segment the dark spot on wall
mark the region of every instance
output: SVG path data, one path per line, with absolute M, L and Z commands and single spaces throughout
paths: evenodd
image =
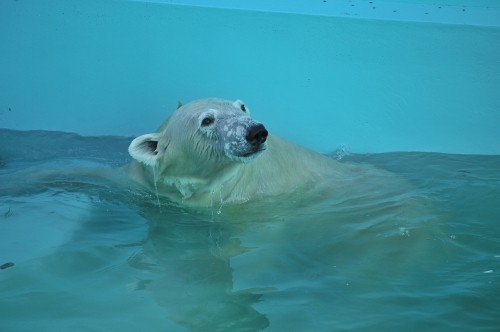
M 4 213 L 4 217 L 7 218 L 11 216 L 12 216 L 12 212 L 10 208 L 10 206 L 7 211 Z
M 14 266 L 15 264 L 12 262 L 8 262 L 6 263 L 5 263 L 1 265 L 0 264 L 0 269 L 3 270 Z

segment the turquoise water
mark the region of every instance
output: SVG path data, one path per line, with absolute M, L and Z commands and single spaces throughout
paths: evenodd
M 130 161 L 126 151 L 130 139 L 122 137 L 85 137 L 58 132 L 0 130 L 0 235 L 0 318 L 2 331 L 287 331 L 497 331 L 499 326 L 500 212 L 500 156 L 455 155 L 431 153 L 395 153 L 351 155 L 340 152 L 331 155 L 346 163 L 369 164 L 388 171 L 384 176 L 388 182 L 370 182 L 370 174 L 358 184 L 340 183 L 334 194 L 328 196 L 314 190 L 238 207 L 190 210 L 161 201 L 158 207 L 155 195 L 136 188 L 125 180 L 119 184 L 102 175 L 119 173 L 118 167 Z

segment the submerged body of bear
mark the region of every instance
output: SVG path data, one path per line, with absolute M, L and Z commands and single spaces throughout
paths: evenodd
M 129 151 L 135 161 L 128 167 L 128 171 L 134 179 L 174 201 L 193 206 L 213 206 L 214 200 L 225 205 L 234 204 L 290 193 L 327 178 L 350 177 L 356 169 L 320 154 L 268 134 L 264 126 L 251 118 L 247 107 L 239 99 L 235 102 L 212 98 L 195 101 L 179 108 L 155 133 L 143 135 L 137 138 L 130 144 Z

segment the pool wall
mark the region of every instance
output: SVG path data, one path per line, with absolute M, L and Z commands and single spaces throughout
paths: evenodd
M 460 6 L 458 1 L 449 0 L 440 8 L 417 1 L 329 1 L 330 7 L 321 7 L 324 1 L 311 1 L 309 6 L 288 7 L 286 2 L 276 1 L 271 9 L 264 1 L 256 1 L 253 8 L 245 1 L 212 1 L 209 8 L 200 1 L 178 4 L 174 1 L 62 0 L 5 0 L 0 3 L 0 127 L 23 130 L 38 129 L 70 131 L 86 135 L 135 135 L 155 131 L 164 118 L 176 108 L 177 102 L 213 96 L 246 101 L 255 118 L 264 122 L 271 132 L 321 152 L 330 152 L 341 146 L 352 152 L 418 151 L 475 154 L 500 154 L 500 5 L 484 0 L 473 7 Z

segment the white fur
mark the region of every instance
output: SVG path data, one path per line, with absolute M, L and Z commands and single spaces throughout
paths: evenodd
M 236 204 L 272 196 L 289 193 L 333 175 L 350 173 L 345 166 L 334 160 L 271 135 L 267 138 L 267 142 L 255 148 L 249 145 L 245 137 L 249 129 L 259 123 L 249 117 L 249 109 L 239 100 L 233 102 L 214 98 L 195 101 L 185 105 L 176 111 L 160 128 L 156 133 L 143 135 L 133 140 L 129 148 L 130 154 L 137 162 L 131 164 L 128 169 L 131 176 L 151 189 L 155 188 L 153 166 L 156 172 L 156 184 L 160 195 L 166 196 L 172 201 L 195 206 L 211 206 L 215 192 L 225 204 Z M 206 126 L 202 123 L 205 116 L 213 116 L 214 122 Z

